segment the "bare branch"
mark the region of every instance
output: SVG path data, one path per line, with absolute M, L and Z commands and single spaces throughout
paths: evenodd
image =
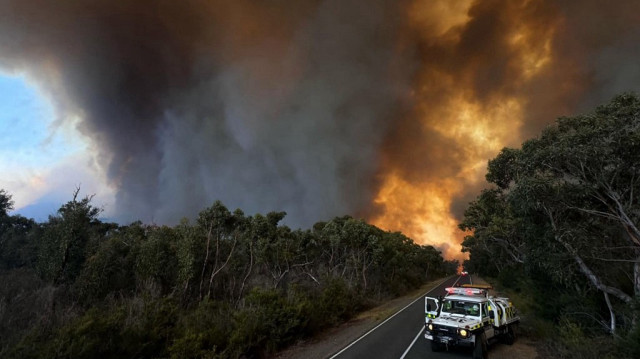
M 619 220 L 619 217 L 610 213 L 601 211 L 587 209 L 574 206 L 571 206 L 567 205 L 568 209 L 572 209 L 589 214 L 595 215 L 601 217 L 615 220 Z
M 626 303 L 629 303 L 634 299 L 624 292 L 617 288 L 606 285 L 599 278 L 587 265 L 577 252 L 568 242 L 563 239 L 563 235 L 559 234 L 552 212 L 545 206 L 543 206 L 548 216 L 551 223 L 556 241 L 563 245 L 575 260 L 583 274 L 584 274 L 595 287 L 602 291 L 613 295 Z
M 610 188 L 607 188 L 607 195 L 613 200 L 616 205 L 617 212 L 619 216 L 619 220 L 623 225 L 628 232 L 633 242 L 640 246 L 640 231 L 632 220 L 628 216 L 622 204 L 619 200 L 617 193 Z
M 490 237 L 501 247 L 518 263 L 524 263 L 524 260 L 520 257 L 522 257 L 522 255 L 517 247 L 516 247 L 507 240 L 506 240 L 492 236 Z M 509 247 L 513 248 L 517 253 L 518 251 L 518 255 L 516 255 Z
M 610 332 L 615 335 L 616 323 L 615 313 L 614 313 L 612 305 L 610 301 L 609 296 L 607 292 L 604 292 L 604 297 L 610 313 Z
M 306 274 L 315 282 L 319 285 L 320 285 L 320 282 L 312 275 L 308 272 L 304 272 L 304 274 Z
M 226 260 L 220 267 L 220 268 L 215 269 L 215 267 L 210 277 L 208 291 L 209 295 L 211 293 L 211 289 L 214 278 L 221 270 L 225 268 L 233 254 L 237 241 L 237 239 L 235 235 L 232 247 Z
M 586 257 L 584 258 L 599 260 L 599 261 L 610 262 L 619 262 L 634 263 L 637 261 L 635 260 L 616 259 L 609 259 L 590 256 L 591 257 Z

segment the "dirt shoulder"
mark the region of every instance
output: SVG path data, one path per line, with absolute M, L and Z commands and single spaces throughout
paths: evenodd
M 385 320 L 392 315 L 417 299 L 421 298 L 427 292 L 443 280 L 439 279 L 424 285 L 420 288 L 404 296 L 396 298 L 370 310 L 363 312 L 353 319 L 337 327 L 331 329 L 313 338 L 302 341 L 279 353 L 274 357 L 281 359 L 315 359 L 328 358 Z M 535 359 L 539 357 L 534 342 L 526 338 L 521 337 L 512 345 L 496 344 L 491 346 L 489 353 L 490 359 L 510 359 L 514 358 L 529 359 Z M 473 283 L 482 284 L 488 284 L 480 278 L 472 276 Z
M 536 342 L 528 338 L 520 336 L 513 345 L 509 346 L 501 343 L 497 343 L 491 346 L 489 352 L 489 359 L 510 359 L 514 358 L 531 359 L 539 358 L 540 356 L 536 348 Z M 489 284 L 481 278 L 474 275 L 473 274 L 472 279 L 473 284 Z M 488 294 L 495 296 L 499 295 L 494 290 L 490 290 Z

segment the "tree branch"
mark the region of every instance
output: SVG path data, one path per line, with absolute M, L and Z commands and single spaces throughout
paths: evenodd
M 630 303 L 633 298 L 617 288 L 605 285 L 595 273 L 591 270 L 573 247 L 569 243 L 562 239 L 562 236 L 558 234 L 558 230 L 552 213 L 546 206 L 543 206 L 548 216 L 554 231 L 554 237 L 556 241 L 563 245 L 575 260 L 583 274 L 584 274 L 595 287 L 602 291 L 613 295 L 626 303 Z

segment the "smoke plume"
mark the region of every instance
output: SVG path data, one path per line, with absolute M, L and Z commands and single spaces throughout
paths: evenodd
M 151 219 L 165 224 L 193 215 L 217 199 L 251 213 L 284 209 L 289 225 L 304 226 L 342 214 L 364 216 L 384 229 L 404 231 L 418 242 L 438 245 L 453 257 L 462 235 L 455 228 L 467 202 L 483 187 L 486 162 L 504 146 L 516 146 L 559 116 L 587 109 L 622 91 L 638 89 L 640 75 L 638 65 L 639 6 L 628 2 L 505 0 L 341 0 L 261 1 L 185 0 L 92 1 L 0 0 L 0 70 L 28 73 L 55 103 L 61 120 L 81 118 L 81 130 L 94 144 L 110 184 L 117 189 L 116 210 L 120 220 Z

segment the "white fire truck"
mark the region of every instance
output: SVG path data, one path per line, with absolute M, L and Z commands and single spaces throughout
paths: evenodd
M 425 297 L 425 338 L 431 341 L 431 349 L 435 352 L 454 346 L 468 346 L 473 348 L 473 359 L 487 359 L 487 348 L 489 344 L 499 340 L 511 345 L 515 340 L 517 326 L 520 320 L 516 310 L 508 298 L 489 296 L 488 291 L 492 287 L 477 285 L 462 285 L 464 286 L 446 288 L 447 296 L 438 298 Z

